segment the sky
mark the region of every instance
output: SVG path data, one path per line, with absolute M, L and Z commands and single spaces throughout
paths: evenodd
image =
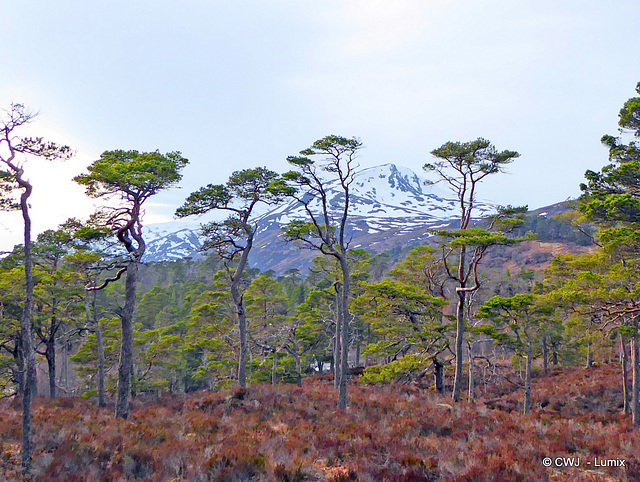
M 288 170 L 286 159 L 328 134 L 357 137 L 365 144 L 359 159 L 362 168 L 392 162 L 425 175 L 421 167 L 432 159 L 429 152 L 449 141 L 469 141 L 483 136 L 500 149 L 514 150 L 522 154 L 505 172 L 486 179 L 479 191 L 480 198 L 499 204 L 528 205 L 530 210 L 578 196 L 585 169 L 598 170 L 607 163 L 607 151 L 599 142 L 603 134 L 617 134 L 617 115 L 623 103 L 635 94 L 635 85 L 640 79 L 640 3 L 636 0 L 343 0 L 242 0 L 124 1 L 96 2 L 60 0 L 53 2 L 0 0 L 0 109 L 21 102 L 39 114 L 23 133 L 40 136 L 73 147 L 76 156 L 63 164 L 26 160 L 27 177 L 33 182 L 32 211 L 35 232 L 53 228 L 71 216 L 85 217 L 96 207 L 71 180 L 106 150 L 123 149 L 181 151 L 190 161 L 179 187 L 157 195 L 147 203 L 145 223 L 167 222 L 189 193 L 208 183 L 224 183 L 234 170 L 263 166 L 281 172 Z M 0 214 L 0 249 L 9 249 L 20 240 L 21 219 L 18 213 Z

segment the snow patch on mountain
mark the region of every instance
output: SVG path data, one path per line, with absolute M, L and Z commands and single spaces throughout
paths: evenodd
M 152 224 L 143 227 L 143 236 L 147 245 L 144 257 L 143 262 L 173 261 L 187 257 L 195 257 L 203 255 L 199 251 L 202 246 L 202 242 L 199 236 L 199 223 L 195 222 L 174 221 L 172 222 Z
M 459 202 L 450 191 L 443 189 L 440 184 L 435 184 L 419 176 L 410 169 L 392 164 L 386 164 L 359 171 L 350 187 L 350 197 L 349 218 L 367 218 L 369 227 L 375 229 L 377 220 L 381 227 L 388 227 L 391 221 L 399 225 L 407 222 L 411 224 L 424 223 L 426 219 L 435 220 L 450 220 L 459 215 Z M 285 224 L 294 219 L 306 219 L 305 208 L 293 199 L 288 202 L 266 211 L 257 217 L 258 225 L 264 230 L 272 223 Z M 332 215 L 338 216 L 344 204 L 344 193 L 336 180 L 327 183 L 328 202 Z M 486 215 L 495 210 L 491 204 L 479 202 L 476 206 L 476 213 L 478 217 Z M 308 205 L 313 213 L 321 213 L 320 199 L 313 199 Z

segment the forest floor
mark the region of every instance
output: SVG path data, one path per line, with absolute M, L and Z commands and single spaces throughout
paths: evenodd
M 533 383 L 533 411 L 528 415 L 521 414 L 522 390 L 509 381 L 487 387 L 485 397 L 472 402 L 451 403 L 450 398 L 412 384 L 365 386 L 356 381 L 350 385 L 348 411 L 336 410 L 337 394 L 328 380 L 306 380 L 302 388 L 291 385 L 252 385 L 247 391 L 231 390 L 135 399 L 129 420 L 115 420 L 112 408 L 98 409 L 92 401 L 74 398 L 38 399 L 34 407 L 34 480 L 43 481 L 256 481 L 595 481 L 640 480 L 640 429 L 632 427 L 630 416 L 621 414 L 621 379 L 619 367 L 604 365 L 591 368 L 556 368 L 543 375 L 538 371 Z M 0 480 L 19 480 L 20 416 L 18 400 L 0 402 Z M 551 467 L 545 467 L 545 457 L 551 458 Z

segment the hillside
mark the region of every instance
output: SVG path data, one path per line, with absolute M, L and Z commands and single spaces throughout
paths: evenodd
M 83 399 L 37 400 L 34 416 L 35 438 L 34 469 L 36 481 L 142 480 L 237 481 L 496 481 L 537 480 L 575 481 L 640 480 L 640 433 L 632 427 L 629 416 L 621 415 L 620 371 L 617 366 L 603 365 L 589 369 L 573 368 L 553 369 L 546 376 L 537 371 L 533 384 L 534 411 L 526 417 L 519 413 L 522 395 L 517 377 L 488 384 L 476 405 L 463 402 L 450 406 L 450 398 L 416 385 L 365 386 L 354 382 L 347 412 L 335 410 L 336 394 L 329 380 L 305 380 L 303 387 L 254 385 L 245 392 L 234 391 L 202 392 L 190 395 L 166 395 L 160 398 L 136 399 L 129 420 L 114 419 L 111 408 L 99 409 L 91 402 Z M 18 480 L 19 461 L 20 413 L 16 402 L 0 401 L 0 472 L 5 480 Z M 580 467 L 544 467 L 544 457 L 579 460 Z M 625 460 L 625 467 L 596 467 L 602 460 Z

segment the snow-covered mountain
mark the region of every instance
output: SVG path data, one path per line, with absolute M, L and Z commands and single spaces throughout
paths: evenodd
M 360 170 L 351 186 L 349 217 L 351 247 L 359 247 L 378 252 L 417 242 L 429 236 L 428 229 L 450 226 L 459 214 L 459 205 L 453 194 L 438 184 L 431 184 L 410 169 L 392 164 L 387 164 Z M 251 258 L 252 264 L 261 268 L 282 271 L 290 266 L 305 269 L 316 254 L 284 242 L 280 236 L 281 227 L 292 219 L 305 219 L 305 209 L 293 199 L 274 208 L 264 205 L 257 217 L 258 233 Z M 173 222 L 164 224 L 150 225 L 146 235 L 148 246 L 145 261 L 171 260 L 197 255 L 201 243 L 197 236 L 198 223 Z M 328 187 L 330 209 L 337 215 L 344 203 L 344 194 L 335 181 Z M 494 208 L 488 203 L 477 203 L 475 216 L 479 217 L 490 213 Z M 311 204 L 311 209 L 319 212 L 319 203 Z
M 353 220 L 362 218 L 366 220 L 368 227 L 373 230 L 413 225 L 446 221 L 446 225 L 459 214 L 459 203 L 451 192 L 444 189 L 438 184 L 431 184 L 424 178 L 420 177 L 410 169 L 392 164 L 387 164 L 360 170 L 350 188 L 350 199 L 349 218 Z M 294 199 L 257 217 L 258 223 L 264 230 L 273 223 L 285 224 L 293 219 L 305 219 L 305 209 Z M 344 195 L 337 182 L 328 183 L 329 207 L 337 215 L 344 204 Z M 487 203 L 477 203 L 475 212 L 478 217 L 486 215 L 494 209 Z M 320 212 L 320 200 L 310 203 L 311 211 Z
M 189 222 L 175 221 L 173 222 L 153 224 L 143 227 L 143 233 L 146 244 L 146 251 L 142 261 L 147 262 L 172 261 L 188 257 L 197 257 L 202 255 L 199 251 L 202 245 L 202 243 L 198 236 L 199 223 L 195 222 Z

